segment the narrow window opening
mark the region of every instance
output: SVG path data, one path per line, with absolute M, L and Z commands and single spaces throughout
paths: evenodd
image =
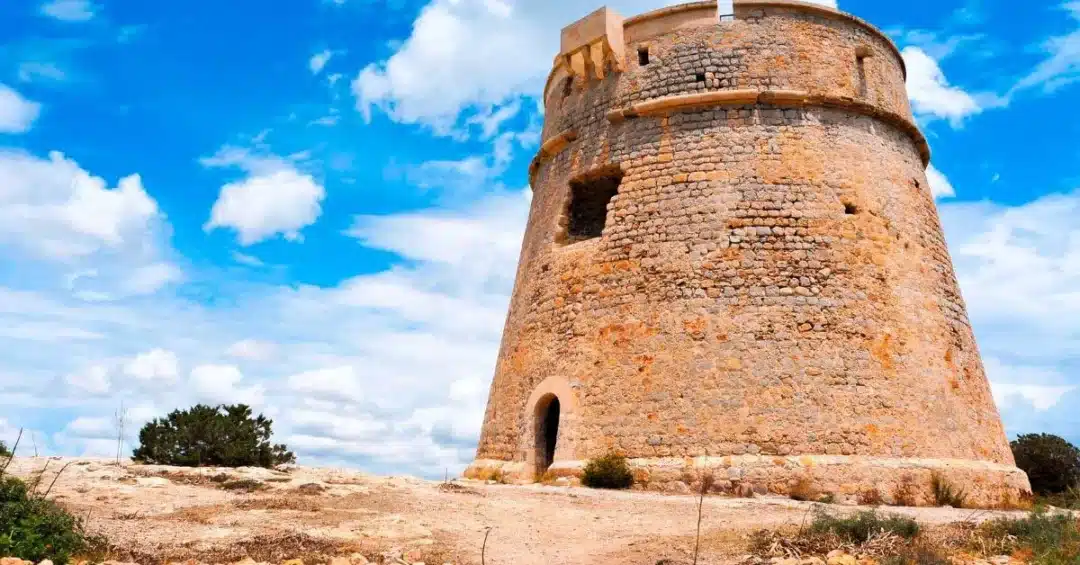
M 570 183 L 571 197 L 568 213 L 568 223 L 567 234 L 570 243 L 600 237 L 605 227 L 609 202 L 617 193 L 622 177 L 621 170 L 587 177 Z
M 573 77 L 569 77 L 564 80 L 563 85 L 562 95 L 564 99 L 568 97 L 572 94 L 573 86 Z
M 859 211 L 857 206 L 849 202 L 844 202 L 844 210 L 846 215 L 856 215 Z
M 696 73 L 695 78 L 696 82 L 703 82 L 706 80 L 706 76 L 703 72 L 701 73 Z
M 638 58 L 639 66 L 644 66 L 648 65 L 650 61 L 649 54 L 649 50 L 648 46 L 638 47 Z
M 863 46 L 856 49 L 856 62 L 857 78 L 858 96 L 861 98 L 866 98 L 868 93 L 867 77 L 865 60 L 871 55 L 870 48 Z

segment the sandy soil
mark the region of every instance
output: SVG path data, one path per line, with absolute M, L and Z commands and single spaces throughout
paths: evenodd
M 260 469 L 192 469 L 137 465 L 92 459 L 17 458 L 8 471 L 34 483 L 41 474 L 39 494 L 46 490 L 61 469 L 65 469 L 48 496 L 87 520 L 89 530 L 109 538 L 115 558 L 147 564 L 192 559 L 209 563 L 235 562 L 245 557 L 276 563 L 292 558 L 306 558 L 308 563 L 325 562 L 330 556 L 360 553 L 377 562 L 399 556 L 410 562 L 480 564 L 485 535 L 490 527 L 484 558 L 488 565 L 560 565 L 688 563 L 693 550 L 697 516 L 697 497 L 638 492 L 612 492 L 566 487 L 497 485 L 460 480 L 446 484 L 405 477 L 377 477 L 353 471 L 296 467 L 283 471 Z M 747 536 L 754 530 L 804 522 L 812 505 L 781 498 L 704 498 L 702 565 L 738 562 L 746 552 Z M 984 519 L 1008 513 L 922 508 L 889 510 L 911 515 L 927 525 Z

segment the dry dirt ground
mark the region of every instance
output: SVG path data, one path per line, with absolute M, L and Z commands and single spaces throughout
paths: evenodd
M 514 486 L 457 481 L 446 484 L 406 477 L 380 477 L 347 470 L 294 467 L 284 471 L 260 469 L 191 469 L 123 464 L 97 459 L 17 458 L 8 471 L 33 483 L 41 476 L 38 492 L 43 493 L 64 468 L 48 496 L 86 520 L 90 531 L 108 537 L 114 558 L 148 565 L 190 559 L 208 563 L 232 563 L 245 557 L 276 563 L 295 558 L 324 563 L 332 556 L 361 553 L 376 563 L 398 556 L 409 562 L 480 564 L 483 556 L 486 565 L 559 565 L 690 563 L 697 523 L 697 497 L 636 492 L 612 492 L 570 487 Z M 705 497 L 703 511 L 701 565 L 739 562 L 747 551 L 747 537 L 753 530 L 801 523 L 806 520 L 812 505 L 781 498 L 746 499 Z M 925 525 L 984 519 L 1008 513 L 922 508 L 889 510 L 914 516 Z

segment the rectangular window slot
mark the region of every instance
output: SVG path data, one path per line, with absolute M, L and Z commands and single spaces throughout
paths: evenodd
M 868 47 L 863 46 L 856 49 L 856 67 L 857 73 L 858 95 L 861 98 L 866 98 L 868 93 L 867 77 L 865 60 L 873 54 Z
M 703 82 L 707 79 L 705 73 L 696 73 L 695 78 L 696 82 Z
M 648 65 L 650 61 L 649 54 L 649 49 L 646 45 L 646 47 L 638 47 L 638 58 L 639 66 L 644 66 Z
M 622 177 L 621 171 L 610 171 L 570 182 L 571 198 L 568 213 L 568 222 L 567 235 L 570 243 L 601 237 L 605 227 L 609 203 L 617 193 Z

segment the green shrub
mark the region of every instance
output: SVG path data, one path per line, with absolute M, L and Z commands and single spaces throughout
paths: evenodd
M 10 458 L 13 454 L 12 453 L 6 444 L 6 443 L 0 440 L 0 457 Z
M 156 419 L 142 428 L 139 435 L 140 445 L 132 457 L 138 462 L 179 466 L 217 466 L 230 467 L 253 466 L 266 467 L 295 462 L 295 456 L 282 445 L 272 445 L 269 440 L 272 434 L 272 421 L 261 415 L 253 419 L 251 410 L 247 405 L 217 406 L 198 405 L 186 411 L 174 411 L 164 419 Z
M 896 550 L 895 554 L 884 557 L 881 562 L 882 565 L 953 565 L 952 561 L 948 558 L 944 549 L 926 541 L 915 541 L 917 542 L 902 546 Z
M 932 488 L 936 504 L 939 506 L 947 506 L 955 508 L 963 508 L 967 498 L 963 489 L 958 489 L 948 482 L 939 474 L 935 472 L 931 478 Z
M 1059 494 L 1080 483 L 1080 450 L 1062 438 L 1051 434 L 1028 434 L 1020 436 L 1010 443 L 1017 466 L 1028 474 L 1033 492 L 1040 495 Z
M 231 491 L 244 491 L 250 493 L 263 489 L 265 486 L 262 482 L 252 479 L 238 479 L 236 480 L 228 480 L 220 483 L 218 488 Z
M 1050 514 L 1039 508 L 1024 519 L 999 519 L 988 522 L 982 526 L 983 533 L 992 537 L 1009 539 L 1013 545 L 1012 550 L 1022 552 L 1026 550 L 1031 552 L 1030 562 L 1036 565 L 1074 564 L 1080 562 L 1080 533 L 1076 518 L 1068 514 Z
M 867 542 L 873 535 L 883 531 L 891 533 L 907 539 L 913 539 L 919 534 L 920 528 L 919 524 L 913 519 L 897 515 L 882 516 L 872 510 L 864 511 L 845 517 L 833 516 L 820 508 L 816 513 L 810 528 L 813 533 L 832 533 L 847 543 L 860 544 Z
M 594 488 L 617 489 L 623 489 L 630 488 L 634 482 L 633 475 L 626 458 L 618 454 L 613 453 L 588 461 L 583 470 L 582 483 L 586 486 Z
M 0 478 L 0 556 L 9 556 L 35 562 L 48 559 L 59 565 L 65 564 L 75 556 L 84 555 L 99 548 L 103 543 L 102 539 L 86 535 L 82 522 L 52 502 L 32 495 L 24 482 L 13 477 Z
M 1073 486 L 1060 493 L 1039 496 L 1036 502 L 1037 504 L 1055 506 L 1061 508 L 1076 510 L 1080 510 L 1080 487 Z

